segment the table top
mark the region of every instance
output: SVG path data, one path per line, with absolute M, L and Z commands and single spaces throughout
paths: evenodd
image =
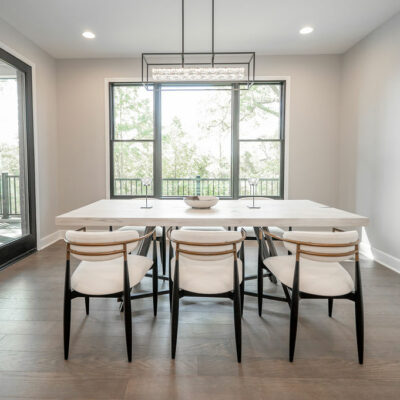
M 192 209 L 181 200 L 157 199 L 149 199 L 149 204 L 153 207 L 148 209 L 141 208 L 144 204 L 144 199 L 117 199 L 107 200 L 98 201 L 56 217 L 56 224 L 60 226 L 123 226 L 127 225 L 138 226 L 281 226 L 304 227 L 358 227 L 367 225 L 368 218 L 308 200 L 266 200 L 256 199 L 256 205 L 261 207 L 257 209 L 250 209 L 251 200 L 221 200 L 213 207 L 209 209 Z

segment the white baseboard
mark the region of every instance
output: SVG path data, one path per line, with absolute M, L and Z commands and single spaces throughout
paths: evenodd
M 388 268 L 398 273 L 400 273 L 400 259 L 374 248 L 371 248 L 372 252 L 374 256 L 374 260 Z
M 42 238 L 38 240 L 37 248 L 38 250 L 42 250 L 47 247 L 51 245 L 59 240 L 63 240 L 65 236 L 66 230 L 67 229 L 62 229 L 57 231 L 56 231 L 49 235 Z M 96 228 L 94 228 L 90 230 L 95 230 L 100 228 L 94 227 Z M 104 228 L 102 228 L 99 230 L 104 230 Z M 108 232 L 108 228 L 107 226 L 107 230 Z
M 400 259 L 386 253 L 380 250 L 374 248 L 365 243 L 360 243 L 360 253 L 368 258 L 372 259 L 384 266 L 400 274 Z
M 38 250 L 42 250 L 47 247 L 56 242 L 64 238 L 65 231 L 63 230 L 58 230 L 49 235 L 39 239 L 38 244 Z

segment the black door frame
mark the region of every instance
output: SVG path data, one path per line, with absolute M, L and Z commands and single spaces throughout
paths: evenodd
M 28 202 L 28 207 L 29 215 L 28 217 L 30 233 L 23 236 L 7 244 L 0 247 L 0 269 L 1 269 L 22 257 L 37 250 L 36 202 L 35 193 L 35 168 L 33 110 L 32 81 L 32 67 L 0 47 L 0 59 L 23 72 L 25 79 L 25 113 L 26 135 L 26 167 Z

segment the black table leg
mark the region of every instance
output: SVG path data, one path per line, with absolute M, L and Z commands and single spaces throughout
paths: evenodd
M 143 239 L 139 245 L 138 251 L 137 254 L 143 256 L 147 256 L 150 246 L 152 240 L 152 236 L 146 237 L 148 238 Z M 153 226 L 146 226 L 145 229 L 145 235 L 152 231 L 155 227 Z
M 256 237 L 257 242 L 260 247 L 262 261 L 269 257 L 278 255 L 272 240 L 267 239 L 271 239 L 268 235 L 265 240 L 260 240 L 260 233 L 263 228 L 257 227 L 253 227 Z M 262 267 L 267 272 L 263 274 L 263 277 L 269 277 L 272 283 L 276 284 L 277 282 L 276 278 L 263 264 Z M 262 297 L 268 299 L 279 301 L 287 302 L 286 297 L 282 297 L 274 296 L 263 293 Z M 256 297 L 258 296 L 257 292 L 245 290 L 245 295 Z M 246 281 L 249 280 L 257 279 L 257 275 L 251 275 L 253 276 L 248 276 L 244 278 Z

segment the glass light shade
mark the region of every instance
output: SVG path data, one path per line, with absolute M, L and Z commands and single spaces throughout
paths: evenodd
M 259 180 L 259 178 L 258 178 L 252 177 L 254 178 L 248 178 L 248 181 L 249 185 L 253 185 L 251 186 L 255 185 L 254 186 L 258 184 Z
M 212 67 L 202 68 L 198 68 L 152 68 L 152 76 L 154 81 L 161 82 L 202 81 L 244 81 L 247 79 L 244 67 L 232 67 L 228 68 L 224 67 Z
M 150 186 L 152 181 L 152 178 L 148 177 L 144 177 L 146 178 L 142 178 L 142 180 L 141 180 L 143 185 L 146 186 Z

